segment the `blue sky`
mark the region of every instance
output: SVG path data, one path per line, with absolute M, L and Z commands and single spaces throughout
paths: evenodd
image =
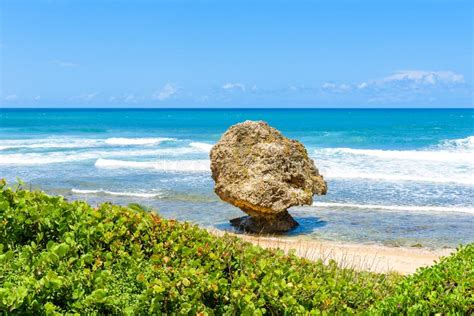
M 348 1 L 72 1 L 24 1 L 2 0 L 0 4 L 1 13 L 0 62 L 0 102 L 2 107 L 473 107 L 473 5 L 471 1 Z

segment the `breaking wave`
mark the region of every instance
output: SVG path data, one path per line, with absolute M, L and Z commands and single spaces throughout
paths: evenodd
M 164 156 L 177 157 L 191 154 L 208 153 L 208 149 L 188 146 L 190 147 L 163 148 L 155 149 L 116 150 L 108 150 L 76 151 L 60 151 L 40 153 L 28 153 L 22 154 L 18 153 L 12 154 L 0 154 L 0 165 L 4 164 L 19 165 L 38 165 L 58 163 L 64 163 L 78 161 L 83 161 L 104 158 L 131 157 L 158 156 Z
M 153 198 L 160 197 L 163 195 L 159 192 L 153 193 L 131 192 L 119 192 L 109 191 L 101 189 L 97 190 L 88 190 L 74 189 L 74 188 L 70 190 L 72 193 L 81 194 L 103 194 L 117 196 L 127 196 L 132 197 L 149 198 Z
M 113 145 L 125 146 L 130 145 L 156 145 L 166 141 L 174 141 L 177 139 L 173 138 L 160 138 L 162 137 L 154 138 L 119 138 L 113 137 L 115 138 L 109 138 L 104 141 L 106 144 Z
M 473 159 L 473 153 L 469 152 L 458 152 L 426 150 L 423 151 L 419 150 L 408 150 L 404 151 L 398 150 L 379 150 L 363 149 L 341 148 L 329 148 L 318 150 L 329 154 L 340 155 L 359 155 L 373 157 L 383 159 L 417 160 L 422 161 L 437 161 L 441 162 L 450 161 L 458 161 L 471 162 Z
M 77 154 L 73 153 L 52 152 L 45 154 L 36 153 L 20 154 L 16 154 L 0 155 L 0 165 L 39 165 L 59 163 L 72 162 L 85 160 L 89 160 L 93 159 L 97 157 L 97 153 L 91 152 L 81 153 Z
M 163 142 L 168 141 L 176 141 L 176 138 L 167 138 L 163 137 L 153 138 L 117 138 L 117 137 L 102 139 L 93 139 L 69 137 L 64 137 L 62 138 L 27 139 L 18 139 L 0 140 L 0 150 L 21 149 L 21 148 L 40 149 L 55 148 L 59 149 L 64 148 L 64 149 L 73 148 L 89 148 L 105 146 L 145 146 L 158 145 Z
M 473 145 L 474 137 L 470 136 L 466 138 L 444 141 L 435 147 L 419 150 L 390 150 L 368 149 L 336 148 L 326 148 L 314 150 L 314 158 L 322 174 L 326 175 L 328 179 L 362 179 L 388 181 L 408 181 L 442 183 L 455 183 L 465 185 L 474 185 L 474 150 Z
M 407 174 L 409 173 L 402 174 L 376 173 L 368 171 L 364 172 L 360 172 L 348 170 L 328 170 L 321 172 L 327 175 L 327 179 L 363 179 L 370 180 L 393 181 L 407 181 L 420 182 L 443 183 L 452 183 L 466 185 L 474 185 L 474 179 L 472 178 L 472 174 L 451 176 L 449 177 L 443 177 L 434 172 L 430 174 Z
M 329 202 L 315 202 L 311 205 L 316 207 L 337 208 L 354 208 L 361 209 L 384 210 L 404 211 L 423 212 L 460 212 L 465 213 L 474 214 L 474 208 L 470 207 L 455 207 L 433 206 L 413 206 L 391 205 L 382 205 L 360 204 L 343 203 Z
M 209 172 L 209 162 L 206 157 L 213 145 L 209 143 L 181 140 L 163 137 L 124 138 L 118 137 L 95 139 L 65 137 L 63 138 L 52 138 L 20 140 L 0 140 L 0 165 L 38 165 L 84 161 L 89 161 L 99 168 L 120 168 L 191 172 Z M 359 179 L 396 182 L 401 181 L 409 181 L 439 183 L 451 183 L 465 185 L 474 185 L 474 136 L 459 139 L 443 140 L 437 145 L 418 150 L 392 150 L 341 148 L 323 148 L 312 150 L 313 156 L 320 171 L 328 179 Z M 36 148 L 53 148 L 48 151 L 37 151 Z M 6 152 L 5 149 L 22 149 L 18 151 Z M 32 150 L 24 152 L 23 148 L 32 148 Z M 169 141 L 176 143 L 159 145 Z
M 469 137 L 458 139 L 450 139 L 441 141 L 437 148 L 446 150 L 450 151 L 461 152 L 474 153 L 474 136 L 469 136 Z
M 474 158 L 474 136 L 470 136 L 465 138 L 441 141 L 438 145 L 422 150 L 390 150 L 368 149 L 338 148 L 329 148 L 321 149 L 314 151 L 317 153 L 339 155 L 355 155 L 368 156 L 376 158 L 385 159 L 415 160 L 428 161 L 451 162 L 455 161 L 460 162 L 473 162 Z
M 213 145 L 212 144 L 197 142 L 191 142 L 190 145 L 193 149 L 194 148 L 198 149 L 204 152 L 208 152 L 212 149 Z
M 109 159 L 98 159 L 95 163 L 95 167 L 99 168 L 110 169 L 146 169 L 162 171 L 185 172 L 209 172 L 210 168 L 210 164 L 209 160 L 168 160 L 146 161 L 129 161 Z
M 97 139 L 86 139 L 64 138 L 47 138 L 43 139 L 31 139 L 9 140 L 0 140 L 0 150 L 18 149 L 25 148 L 37 149 L 56 148 L 60 149 L 61 148 L 81 148 L 96 147 L 101 146 L 101 141 Z

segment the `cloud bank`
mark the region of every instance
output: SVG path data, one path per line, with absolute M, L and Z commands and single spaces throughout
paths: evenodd
M 230 83 L 224 83 L 226 84 L 222 85 L 222 89 L 229 91 L 242 91 L 242 92 L 246 90 L 246 88 L 244 84 L 240 83 L 232 83 L 228 82 Z
M 72 96 L 68 100 L 76 106 L 83 104 L 88 106 L 95 105 L 102 106 L 106 102 L 115 106 L 124 106 L 133 104 L 139 106 L 156 106 L 158 101 L 162 102 L 166 101 L 169 106 L 200 106 L 205 103 L 215 106 L 226 106 L 230 105 L 238 107 L 272 106 L 321 106 L 344 106 L 371 107 L 388 105 L 392 107 L 429 106 L 465 106 L 472 103 L 472 85 L 462 74 L 449 70 L 438 71 L 420 70 L 399 70 L 378 78 L 349 82 L 333 82 L 329 81 L 321 83 L 290 84 L 281 86 L 262 85 L 258 87 L 250 82 L 228 82 L 216 87 L 203 87 L 196 91 L 183 90 L 173 83 L 168 82 L 155 92 L 134 90 L 112 95 L 92 91 Z M 48 98 L 44 99 L 35 93 L 15 94 L 11 93 L 0 95 L 0 99 L 5 104 L 17 105 L 20 101 L 28 105 L 28 101 L 32 101 L 36 104 L 45 103 L 49 106 L 51 101 L 64 105 L 64 100 Z
M 355 83 L 342 83 L 338 84 L 331 82 L 327 82 L 322 85 L 321 88 L 326 91 L 347 92 L 355 90 L 361 90 L 373 88 L 378 89 L 414 88 L 413 89 L 439 86 L 451 86 L 465 83 L 464 76 L 452 71 L 434 71 L 412 70 L 404 70 L 402 71 L 397 71 L 389 75 L 382 78 L 369 80 Z
M 174 84 L 168 83 L 166 84 L 165 84 L 161 90 L 157 91 L 152 95 L 152 99 L 163 101 L 169 99 L 174 96 L 175 96 L 178 91 L 178 89 Z

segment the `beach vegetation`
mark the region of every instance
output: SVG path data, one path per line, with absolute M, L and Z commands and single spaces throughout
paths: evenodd
M 470 315 L 474 314 L 474 244 L 459 247 L 456 253 L 448 257 L 442 258 L 439 263 L 429 267 L 420 268 L 415 274 L 408 276 L 398 283 L 391 295 L 374 305 L 373 310 L 385 314 L 397 314 L 420 315 L 429 314 L 429 312 L 447 315 L 453 314 Z
M 9 188 L 3 180 L 0 184 L 0 313 L 41 315 L 78 314 L 111 314 L 130 315 L 169 314 L 218 315 L 327 314 L 355 314 L 382 311 L 393 313 L 416 311 L 423 313 L 472 311 L 472 270 L 466 272 L 466 268 L 472 268 L 473 248 L 468 246 L 433 267 L 422 269 L 413 276 L 403 277 L 397 274 L 380 274 L 339 267 L 335 262 L 310 261 L 279 250 L 262 249 L 231 235 L 218 237 L 195 225 L 166 219 L 137 205 L 126 207 L 106 203 L 94 207 L 82 201 L 68 201 L 60 196 L 50 196 L 40 191 L 24 190 L 21 185 Z

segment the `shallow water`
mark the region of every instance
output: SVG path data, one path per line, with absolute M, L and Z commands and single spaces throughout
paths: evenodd
M 203 226 L 231 229 L 227 220 L 242 215 L 239 210 L 221 201 L 215 196 L 209 170 L 208 151 L 230 125 L 246 119 L 263 119 L 279 129 L 288 137 L 298 139 L 304 143 L 329 185 L 328 196 L 316 197 L 314 205 L 289 210 L 302 225 L 288 235 L 293 238 L 310 238 L 407 246 L 418 244 L 430 247 L 450 247 L 474 241 L 474 141 L 473 110 L 14 110 L 0 109 L 0 175 L 12 183 L 17 177 L 52 194 L 61 194 L 70 199 L 85 199 L 92 203 L 111 201 L 122 204 L 135 202 L 155 208 L 162 216 L 194 222 Z

